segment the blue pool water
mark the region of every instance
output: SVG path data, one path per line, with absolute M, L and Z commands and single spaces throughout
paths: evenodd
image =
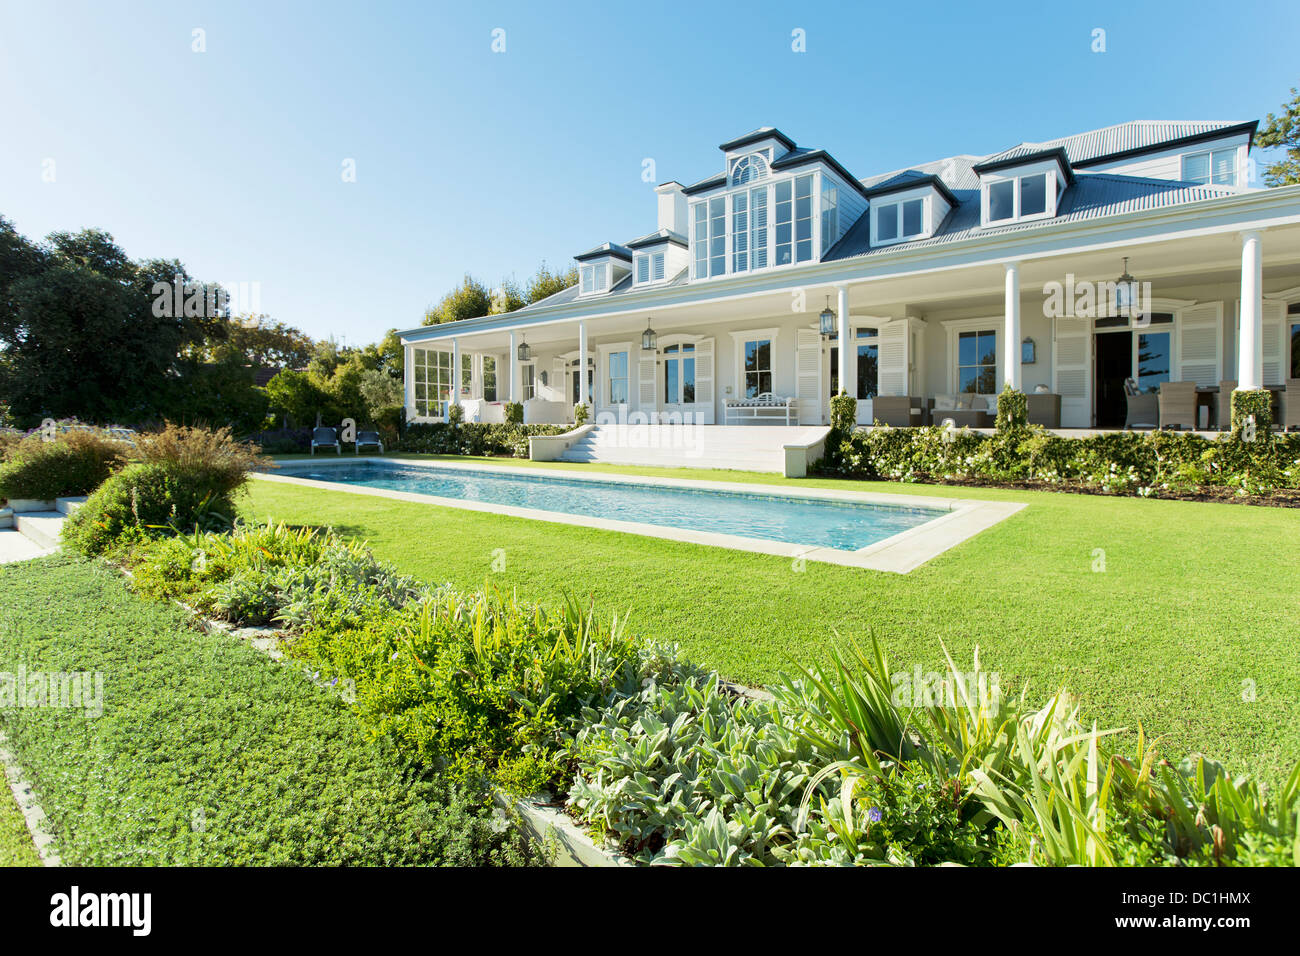
M 490 471 L 360 462 L 322 468 L 303 463 L 285 464 L 275 471 L 280 475 L 564 513 L 845 550 L 858 550 L 946 513 L 940 509 L 840 502 L 750 493 L 570 479 L 552 475 L 507 475 Z

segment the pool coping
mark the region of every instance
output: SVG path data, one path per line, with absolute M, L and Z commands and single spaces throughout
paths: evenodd
M 376 456 L 342 458 L 294 459 L 286 465 L 328 468 L 370 462 L 406 467 L 481 471 L 534 478 L 552 476 L 581 481 L 712 491 L 899 507 L 944 509 L 947 513 L 860 549 L 852 551 L 653 524 L 610 519 L 342 483 L 256 472 L 252 476 L 258 480 L 316 488 L 619 532 L 808 561 L 896 573 L 909 572 L 1025 508 L 1026 503 L 808 488 L 795 491 L 785 486 L 608 473 L 593 474 L 567 469 L 542 469 L 465 462 L 427 461 Z

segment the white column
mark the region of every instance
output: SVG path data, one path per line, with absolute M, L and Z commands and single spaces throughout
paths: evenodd
M 1019 391 L 1022 387 L 1020 306 L 1019 281 L 1019 263 L 1005 263 L 1004 306 L 1003 364 L 1004 383 Z
M 579 359 L 578 363 L 579 393 L 582 402 L 591 408 L 591 398 L 587 384 L 587 333 L 585 320 L 580 320 L 578 324 L 578 347 Z M 563 389 L 565 383 L 561 382 L 559 386 Z
M 452 356 L 451 360 L 452 374 L 451 387 L 449 393 L 449 407 L 460 404 L 461 375 L 462 377 L 460 355 L 457 339 L 452 338 Z
M 851 335 L 848 295 L 848 286 L 837 286 L 838 373 L 840 389 L 856 398 L 856 379 L 853 373 L 855 352 Z
M 508 384 L 508 400 L 512 403 L 518 402 L 518 372 L 516 366 L 517 351 L 515 330 L 510 330 L 509 335 L 509 351 L 506 357 L 505 367 L 507 372 Z
M 1261 238 L 1258 231 L 1242 232 L 1242 244 L 1239 339 L 1238 344 L 1238 390 L 1260 389 L 1262 385 L 1262 267 Z
M 408 343 L 404 348 L 404 403 L 407 421 L 412 420 L 416 413 L 414 386 L 414 371 L 413 367 L 414 357 L 414 347 Z

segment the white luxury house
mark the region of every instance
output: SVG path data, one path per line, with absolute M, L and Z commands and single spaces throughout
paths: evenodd
M 1300 377 L 1300 186 L 1265 189 L 1250 186 L 1252 122 L 1136 121 L 982 156 L 960 155 L 860 179 L 824 150 L 801 147 L 777 129 L 764 128 L 721 144 L 721 171 L 686 187 L 672 181 L 657 186 L 658 228 L 629 242 L 606 242 L 578 256 L 579 284 L 518 311 L 404 331 L 408 420 L 442 421 L 451 402 L 461 404 L 467 421 L 501 421 L 504 401 L 523 402 L 526 423 L 573 421 L 575 402 L 588 402 L 594 420 L 809 426 L 829 421 L 829 399 L 844 384 L 859 400 L 858 422 L 992 424 L 983 398 L 1010 383 L 1030 394 L 1033 420 L 1050 427 L 1103 428 L 1133 425 L 1135 397 L 1159 392 L 1162 383 L 1195 382 L 1198 404 L 1182 427 L 1216 427 L 1221 397 L 1233 388 L 1274 387 L 1282 405 L 1287 379 Z

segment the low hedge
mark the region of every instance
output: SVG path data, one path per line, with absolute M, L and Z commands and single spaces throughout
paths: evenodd
M 528 458 L 528 437 L 535 435 L 556 435 L 571 430 L 572 426 L 540 424 L 428 423 L 416 423 L 408 426 L 396 450 L 413 453 Z
M 48 817 L 64 863 L 77 866 L 174 865 L 487 865 L 525 862 L 518 838 L 498 827 L 484 798 L 453 788 L 437 777 L 413 771 L 388 740 L 367 735 L 336 692 L 318 686 L 294 668 L 270 665 L 265 656 L 227 635 L 199 633 L 177 609 L 145 602 L 126 591 L 118 574 L 72 555 L 0 567 L 9 624 L 0 631 L 0 659 L 27 672 L 102 673 L 102 716 L 89 716 L 81 709 L 17 707 L 0 711 L 0 722 Z
M 936 425 L 917 428 L 880 428 L 855 432 L 830 451 L 818 468 L 822 473 L 872 480 L 901 481 L 951 481 L 988 484 L 1035 483 L 1064 488 L 1146 496 L 1189 493 L 1218 488 L 1239 496 L 1263 495 L 1300 488 L 1300 435 L 1260 432 L 1256 442 L 1244 442 L 1230 434 L 1210 439 L 1186 431 L 1116 432 L 1080 438 L 1061 436 L 1035 426 L 1000 429 L 992 435 L 964 428 L 951 430 Z

